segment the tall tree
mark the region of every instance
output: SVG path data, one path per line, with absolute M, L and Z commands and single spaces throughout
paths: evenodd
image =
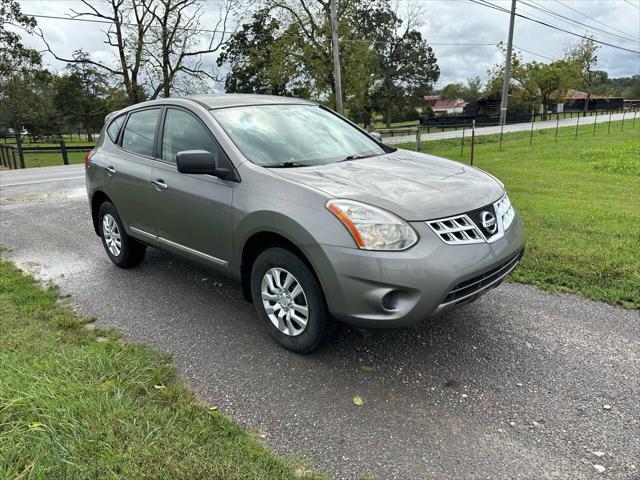
M 10 28 L 18 29 L 28 33 L 32 33 L 36 27 L 37 23 L 34 17 L 25 15 L 22 13 L 20 5 L 17 0 L 0 0 L 0 76 L 4 77 L 23 70 L 28 69 L 41 64 L 41 58 L 39 53 L 33 49 L 26 47 L 22 42 L 20 34 Z
M 93 132 L 99 130 L 107 112 L 107 100 L 109 93 L 109 88 L 106 77 L 100 69 L 89 63 L 69 63 L 65 69 L 65 73 L 57 79 L 54 97 L 55 104 L 69 126 L 80 127 L 87 136 L 88 141 L 93 141 Z M 74 58 L 79 59 L 89 57 L 86 52 L 79 50 L 74 53 Z
M 7 131 L 11 130 L 18 135 L 34 117 L 38 111 L 38 103 L 36 83 L 36 77 L 42 61 L 39 53 L 23 44 L 19 31 L 30 33 L 36 28 L 37 24 L 34 18 L 23 14 L 17 0 L 0 0 L 0 130 Z
M 229 71 L 225 79 L 225 91 L 232 93 L 254 93 L 278 95 L 291 95 L 300 88 L 295 86 L 297 66 L 296 51 L 292 54 L 290 46 L 297 50 L 296 45 L 286 33 L 282 33 L 280 22 L 270 14 L 270 10 L 264 8 L 257 11 L 249 22 L 245 23 L 231 38 L 217 59 L 218 67 L 228 65 Z
M 559 60 L 546 64 L 534 61 L 526 63 L 515 62 L 512 66 L 512 77 L 521 88 L 522 92 L 533 100 L 532 105 L 537 98 L 543 109 L 543 119 L 546 118 L 546 113 L 551 103 L 563 101 L 566 97 L 568 89 L 572 86 L 574 65 L 564 60 Z
M 216 79 L 211 70 L 211 64 L 207 66 L 204 62 L 203 55 L 217 53 L 228 40 L 227 33 L 229 25 L 229 18 L 234 4 L 227 0 L 221 0 L 217 2 L 219 17 L 216 23 L 205 28 L 201 20 L 203 12 L 204 0 L 140 0 L 152 18 L 152 27 L 149 32 L 144 48 L 145 55 L 148 60 L 148 70 L 153 80 L 150 98 L 154 99 L 161 95 L 167 98 L 176 87 L 180 76 L 186 77 Z M 208 42 L 201 46 L 199 42 L 204 41 L 203 33 L 210 36 Z
M 584 104 L 583 115 L 586 116 L 588 109 L 591 97 L 597 87 L 606 81 L 607 77 L 605 72 L 599 71 L 596 69 L 598 60 L 597 53 L 600 47 L 589 37 L 583 39 L 578 43 L 571 46 L 565 51 L 565 60 L 574 65 L 578 78 L 577 87 L 586 93 L 587 97 Z
M 568 89 L 575 86 L 575 64 L 564 60 L 557 60 L 547 64 L 535 61 L 523 62 L 522 55 L 515 51 L 512 55 L 511 79 L 509 91 L 511 98 L 509 108 L 510 113 L 530 111 L 542 106 L 543 118 L 546 118 L 546 113 L 551 103 L 565 101 Z M 489 75 L 486 90 L 488 94 L 501 91 L 504 68 L 504 64 L 498 64 L 488 71 Z
M 416 19 L 409 17 L 404 23 L 392 9 L 386 9 L 378 12 L 379 20 L 375 23 L 376 27 L 371 29 L 372 38 L 374 39 L 381 77 L 378 82 L 375 96 L 378 109 L 383 113 L 387 127 L 391 125 L 393 111 L 399 106 L 408 107 L 415 107 L 423 96 L 431 92 L 434 83 L 438 80 L 440 73 L 435 54 L 418 30 L 414 29 Z
M 186 77 L 201 78 L 214 76 L 204 64 L 203 56 L 217 52 L 224 43 L 229 31 L 228 19 L 235 5 L 234 0 L 219 0 L 218 7 L 219 21 L 211 28 L 205 28 L 201 22 L 203 0 L 106 0 L 107 8 L 96 7 L 88 0 L 80 0 L 86 8 L 82 11 L 72 10 L 75 18 L 92 18 L 110 22 L 104 43 L 115 49 L 115 61 L 106 62 L 88 58 L 79 59 L 63 57 L 54 52 L 44 35 L 40 34 L 49 52 L 57 59 L 69 63 L 83 63 L 92 65 L 120 79 L 127 93 L 129 103 L 136 103 L 149 97 L 154 98 L 160 95 L 169 96 L 178 83 Z

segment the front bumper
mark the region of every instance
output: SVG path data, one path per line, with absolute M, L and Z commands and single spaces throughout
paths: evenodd
M 492 243 L 481 243 L 466 245 L 447 245 L 423 222 L 411 222 L 420 237 L 419 242 L 407 251 L 397 252 L 366 251 L 357 249 L 326 245 L 318 245 L 307 247 L 306 252 L 318 275 L 331 314 L 343 322 L 364 328 L 383 328 L 409 326 L 474 300 L 490 289 L 500 284 L 515 267 L 520 259 L 524 250 L 525 241 L 523 225 L 518 214 L 502 239 Z

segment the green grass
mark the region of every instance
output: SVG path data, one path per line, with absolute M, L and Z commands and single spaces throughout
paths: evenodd
M 515 281 L 534 284 L 551 291 L 575 292 L 590 298 L 629 308 L 640 308 L 640 120 L 632 129 L 632 120 L 627 120 L 622 131 L 622 122 L 612 122 L 610 132 L 607 124 L 597 124 L 594 137 L 592 124 L 579 128 L 577 141 L 574 127 L 560 128 L 556 142 L 554 129 L 535 131 L 530 147 L 530 132 L 506 134 L 500 151 L 497 135 L 483 136 L 476 139 L 474 164 L 498 177 L 503 181 L 511 199 L 524 220 L 527 238 L 527 251 L 521 264 L 511 277 Z M 461 139 L 422 142 L 422 151 L 469 163 L 469 144 L 465 144 L 464 153 L 460 153 Z M 416 145 L 408 144 L 404 148 L 414 149 Z
M 62 154 L 59 152 L 52 153 L 34 152 L 24 152 L 25 168 L 63 165 L 63 161 Z M 68 159 L 70 164 L 78 164 L 83 162 L 86 152 L 82 151 L 80 152 L 68 152 Z
M 309 472 L 293 459 L 278 459 L 261 445 L 257 437 L 239 427 L 223 415 L 199 402 L 178 377 L 167 356 L 148 348 L 124 343 L 114 333 L 85 328 L 88 320 L 75 315 L 63 305 L 55 289 L 41 289 L 33 279 L 24 275 L 7 262 L 0 259 L 0 431 L 0 478 L 60 479 L 64 478 L 199 479 L 292 479 Z

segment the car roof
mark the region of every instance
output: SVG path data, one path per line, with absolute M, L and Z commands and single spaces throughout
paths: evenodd
M 295 104 L 300 104 L 315 105 L 315 103 L 302 99 L 297 98 L 271 95 L 253 94 L 237 94 L 222 93 L 218 94 L 194 95 L 193 96 L 177 97 L 195 101 L 210 109 L 214 109 L 243 106 L 256 105 Z
M 184 101 L 192 101 L 207 109 L 218 109 L 243 106 L 260 105 L 282 105 L 286 104 L 309 105 L 318 105 L 314 102 L 297 98 L 280 96 L 256 94 L 232 94 L 222 93 L 218 94 L 214 94 L 168 97 L 138 103 L 110 113 L 105 116 L 105 123 L 119 115 L 128 113 L 130 111 L 145 108 L 152 107 L 156 105 L 171 104 L 185 105 Z

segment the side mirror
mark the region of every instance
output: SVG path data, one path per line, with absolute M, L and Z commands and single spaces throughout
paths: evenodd
M 188 174 L 209 174 L 224 179 L 233 177 L 233 172 L 229 160 L 225 158 L 226 162 L 216 161 L 212 153 L 204 150 L 188 150 L 178 152 L 176 156 L 177 172 Z
M 371 131 L 373 132 L 369 132 L 370 136 L 374 138 L 376 141 L 381 142 L 382 142 L 382 136 L 379 132 L 375 131 Z

